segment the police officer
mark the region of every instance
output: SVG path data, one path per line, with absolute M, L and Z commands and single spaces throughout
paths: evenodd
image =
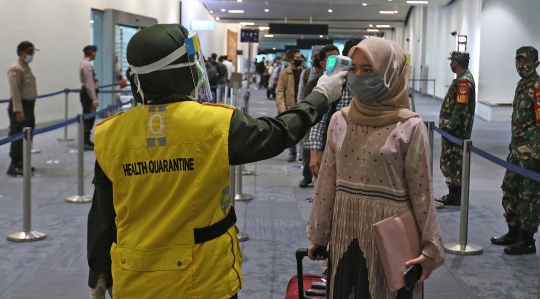
M 451 60 L 450 67 L 457 77 L 453 81 L 449 88 L 441 107 L 439 121 L 439 127 L 443 130 L 456 137 L 462 139 L 470 139 L 474 119 L 476 98 L 474 78 L 468 68 L 469 62 L 469 52 L 453 51 L 448 59 Z M 442 148 L 440 160 L 440 167 L 443 174 L 446 178 L 446 183 L 448 187 L 449 193 L 441 198 L 436 199 L 436 201 L 445 205 L 451 205 L 460 206 L 461 202 L 462 154 L 462 148 L 442 136 Z
M 10 121 L 10 127 L 8 135 L 11 136 L 22 132 L 24 127 L 35 128 L 34 106 L 37 95 L 36 80 L 28 64 L 32 62 L 35 51 L 38 51 L 30 41 L 23 41 L 17 47 L 17 54 L 19 58 L 8 70 L 8 75 L 11 97 L 8 109 L 8 113 Z M 22 138 L 11 143 L 10 153 L 11 163 L 7 171 L 8 176 L 23 176 L 23 171 L 22 167 L 23 159 L 23 153 Z
M 231 106 L 207 103 L 211 93 L 197 35 L 178 24 L 159 24 L 141 30 L 132 37 L 127 48 L 127 60 L 130 64 L 129 77 L 134 98 L 142 105 L 100 123 L 96 128 L 95 141 L 96 164 L 94 181 L 95 189 L 88 225 L 88 261 L 90 268 L 89 283 L 92 298 L 104 298 L 106 289 L 112 287 L 113 298 L 235 298 L 243 285 L 240 250 L 237 235 L 236 218 L 229 197 L 229 165 L 238 165 L 271 158 L 297 143 L 328 110 L 328 102 L 340 98 L 345 72 L 331 77 L 323 75 L 311 95 L 275 118 L 254 119 Z
M 94 45 L 89 45 L 83 48 L 84 58 L 80 65 L 79 71 L 80 79 L 82 86 L 80 93 L 80 99 L 84 114 L 95 112 L 98 105 L 98 100 L 97 95 L 98 91 L 98 79 L 93 66 L 92 67 L 91 61 L 95 60 L 98 48 Z M 95 121 L 95 117 L 84 120 L 84 150 L 94 150 L 94 144 L 90 140 L 91 131 Z
M 538 59 L 538 51 L 534 47 L 526 46 L 518 49 L 516 54 L 515 63 L 517 72 L 521 78 L 516 88 L 513 104 L 511 141 L 509 146 L 510 152 L 506 161 L 540 173 L 540 78 L 536 70 L 539 64 Z M 540 210 L 539 202 L 540 190 L 540 183 L 506 169 L 505 176 L 501 187 L 503 192 L 502 204 L 505 211 L 505 216 L 509 231 L 504 236 L 491 238 L 492 243 L 498 245 L 510 245 L 503 249 L 505 253 L 514 255 L 532 253 L 536 253 L 534 233 L 538 231 Z

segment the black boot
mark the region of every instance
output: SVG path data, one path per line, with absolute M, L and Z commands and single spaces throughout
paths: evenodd
M 437 201 L 446 205 L 461 206 L 461 186 L 448 186 L 449 192 L 449 194 L 445 195 L 441 198 L 434 199 Z
M 22 167 L 18 166 L 19 165 L 15 163 L 11 163 L 7 171 L 7 175 L 12 177 L 23 176 L 23 171 Z
M 312 182 L 312 178 L 310 177 L 304 177 L 299 183 L 299 187 L 302 188 L 307 188 L 309 184 L 313 183 Z
M 509 245 L 513 244 L 517 242 L 519 238 L 521 230 L 520 227 L 514 226 L 510 226 L 512 225 L 508 224 L 508 232 L 500 237 L 492 237 L 491 239 L 491 243 L 497 245 Z
M 511 255 L 516 255 L 536 253 L 535 239 L 533 237 L 535 232 L 530 232 L 522 230 L 520 236 L 519 240 L 515 243 L 504 248 L 504 253 Z

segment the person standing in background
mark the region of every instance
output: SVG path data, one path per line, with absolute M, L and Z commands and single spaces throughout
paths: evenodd
M 89 45 L 83 48 L 84 58 L 80 65 L 79 70 L 80 80 L 82 84 L 80 95 L 80 99 L 84 114 L 95 112 L 98 105 L 97 93 L 99 92 L 98 87 L 98 79 L 93 66 L 92 67 L 91 61 L 95 60 L 98 49 L 96 45 Z M 94 150 L 94 144 L 90 140 L 91 131 L 95 121 L 95 117 L 84 120 L 84 150 Z
M 17 53 L 19 58 L 9 69 L 7 75 L 9 80 L 10 92 L 11 97 L 8 108 L 8 114 L 10 121 L 8 137 L 23 132 L 23 127 L 30 127 L 34 130 L 35 124 L 34 107 L 37 96 L 36 80 L 28 64 L 33 61 L 33 56 L 36 50 L 31 42 L 27 41 L 22 41 L 17 48 Z M 11 143 L 10 153 L 11 163 L 6 173 L 10 176 L 23 176 L 23 149 L 22 138 Z

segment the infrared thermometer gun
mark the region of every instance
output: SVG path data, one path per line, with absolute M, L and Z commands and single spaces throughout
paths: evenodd
M 328 76 L 331 76 L 342 71 L 347 71 L 351 68 L 352 64 L 352 59 L 346 56 L 338 55 L 332 55 L 327 58 L 326 67 L 326 72 Z

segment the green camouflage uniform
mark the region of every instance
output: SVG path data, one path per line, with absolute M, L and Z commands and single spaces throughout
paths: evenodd
M 441 107 L 439 119 L 439 127 L 443 130 L 456 137 L 462 139 L 470 139 L 474 119 L 476 99 L 474 78 L 468 69 L 452 81 Z M 456 187 L 461 186 L 462 172 L 462 147 L 454 143 L 443 137 L 442 140 L 442 148 L 440 162 L 440 167 L 443 174 L 446 178 L 446 184 L 450 187 Z M 468 53 L 454 51 L 449 59 L 461 60 L 468 59 Z M 468 98 L 466 103 L 458 101 L 458 95 L 466 96 L 468 93 Z M 467 86 L 469 90 L 464 90 L 460 83 Z
M 513 103 L 512 123 L 511 124 L 512 132 L 511 141 L 509 147 L 510 152 L 507 158 L 508 162 L 518 165 L 521 167 L 529 169 L 531 159 L 540 159 L 540 122 L 537 121 L 535 113 L 535 100 L 540 99 L 540 76 L 535 72 L 529 79 L 522 79 L 518 82 Z M 506 220 L 510 226 L 519 227 L 525 231 L 536 232 L 539 224 L 540 207 L 539 203 L 540 189 L 540 183 L 512 172 L 507 169 L 501 186 L 503 193 L 502 205 L 505 211 Z M 538 55 L 536 51 L 536 59 L 525 53 L 524 57 L 536 61 Z

